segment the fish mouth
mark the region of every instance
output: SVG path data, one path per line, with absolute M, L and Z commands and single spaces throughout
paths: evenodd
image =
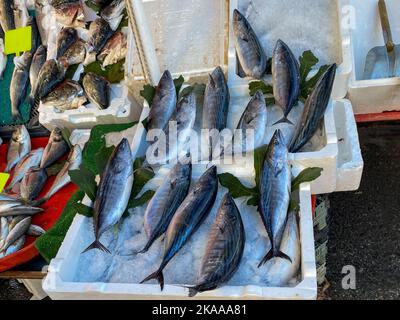
M 239 10 L 235 9 L 234 8 L 233 15 L 233 20 L 234 22 L 238 22 L 242 20 L 243 19 L 243 15 L 241 14 Z
M 161 80 L 172 80 L 172 76 L 169 70 L 165 70 L 163 74 L 162 75 Z

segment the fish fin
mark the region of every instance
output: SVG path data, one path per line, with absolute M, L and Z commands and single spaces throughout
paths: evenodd
M 81 253 L 82 254 L 89 251 L 93 249 L 99 249 L 110 254 L 112 253 L 102 244 L 101 244 L 99 240 L 95 240 L 94 242 Z
M 289 261 L 292 263 L 292 259 L 287 255 L 281 251 L 279 251 L 276 253 L 276 257 L 277 257 L 288 260 Z
M 283 123 L 287 123 L 288 124 L 293 125 L 295 124 L 286 117 L 283 117 L 282 119 L 273 124 L 273 126 Z
M 187 287 L 189 290 L 188 296 L 190 297 L 194 297 L 199 291 L 195 288 L 197 287 Z
M 141 284 L 148 281 L 152 279 L 156 279 L 160 285 L 161 291 L 163 290 L 164 286 L 164 277 L 162 271 L 163 270 L 157 270 L 157 271 L 151 274 L 139 283 Z
M 243 69 L 243 68 L 238 57 L 237 51 L 236 53 L 236 72 L 239 77 L 243 78 L 247 77 L 247 76 L 244 70 Z
M 258 269 L 259 268 L 263 265 L 268 261 L 273 258 L 274 254 L 273 256 L 273 249 L 269 249 L 271 250 L 269 251 L 268 252 L 260 262 L 258 265 Z

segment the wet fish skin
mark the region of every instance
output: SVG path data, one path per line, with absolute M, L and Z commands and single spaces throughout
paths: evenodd
M 23 215 L 19 215 L 19 216 L 12 217 L 12 216 L 6 218 L 9 220 L 9 231 L 10 231 L 21 221 L 27 217 L 28 216 Z
M 14 22 L 16 28 L 19 28 L 27 26 L 27 23 L 29 18 L 29 14 L 24 0 L 14 0 L 13 6 Z
M 175 111 L 177 100 L 177 96 L 175 86 L 170 72 L 167 69 L 162 75 L 156 88 L 155 93 L 150 110 L 148 118 L 148 130 L 159 129 L 163 129 L 166 125 Z
M 293 137 L 289 145 L 290 152 L 299 152 L 304 145 L 314 136 L 324 116 L 326 110 L 328 106 L 334 82 L 337 66 L 333 63 L 320 78 L 313 90 L 306 100 L 301 118 L 297 124 Z
M 162 291 L 164 286 L 164 277 L 162 271 L 169 262 L 186 243 L 197 230 L 209 213 L 215 201 L 218 189 L 217 170 L 215 166 L 212 166 L 201 176 L 177 210 L 170 223 L 166 231 L 164 257 L 158 270 L 146 277 L 141 283 L 154 279 L 158 281 Z
M 40 35 L 41 41 L 41 43 L 47 44 L 48 32 L 48 30 L 47 29 L 43 27 L 42 22 L 45 15 L 44 10 L 44 6 L 49 2 L 46 0 L 34 0 L 35 12 L 38 30 Z
M 130 145 L 125 137 L 114 150 L 101 177 L 93 208 L 93 219 L 95 234 L 95 241 L 82 252 L 83 253 L 96 248 L 109 253 L 110 252 L 100 241 L 100 237 L 104 232 L 118 223 L 127 207 L 133 184 L 133 160 Z
M 21 249 L 22 249 L 24 245 L 26 240 L 26 236 L 24 235 L 21 236 L 21 237 L 17 239 L 14 243 L 9 246 L 4 255 L 4 256 L 8 256 L 9 255 L 17 252 Z
M 13 8 L 13 4 L 14 6 L 13 0 L 0 0 L 0 22 L 1 26 L 4 31 L 5 32 L 16 28 L 14 19 Z
M 23 205 L 23 204 L 20 200 L 14 199 L 16 200 L 0 200 L 0 213 L 3 212 L 5 212 L 15 207 L 17 207 Z
M 21 197 L 27 201 L 31 201 L 35 199 L 39 194 L 43 188 L 47 180 L 47 176 L 45 168 L 34 167 L 29 169 L 22 180 L 20 187 L 20 191 Z
M 279 39 L 274 50 L 272 61 L 272 69 L 273 89 L 275 101 L 284 111 L 284 117 L 276 123 L 291 123 L 287 118 L 294 105 L 297 103 L 300 92 L 300 74 L 299 65 L 294 55 L 286 43 Z
M 31 151 L 31 142 L 29 134 L 25 126 L 21 125 L 16 128 L 12 134 L 11 140 L 10 140 L 7 153 L 7 165 L 4 172 L 10 172 L 13 167 L 24 157 Z
M 40 226 L 31 224 L 27 232 L 27 235 L 32 236 L 38 237 L 46 233 L 46 231 L 41 227 Z
M 257 79 L 261 79 L 266 72 L 267 64 L 267 57 L 253 29 L 247 20 L 239 11 L 235 9 L 233 15 L 233 29 L 234 37 L 238 68 L 237 72 L 240 77 L 251 77 Z
M 56 59 L 58 59 L 65 54 L 68 48 L 70 48 L 72 44 L 76 42 L 78 39 L 78 35 L 76 29 L 71 27 L 63 27 L 60 31 L 57 37 L 56 48 L 57 46 Z
M 103 9 L 102 10 L 100 14 L 103 19 L 108 22 L 112 29 L 112 30 L 116 30 L 118 27 L 123 17 L 123 13 L 125 9 L 125 1 L 123 0 L 114 0 L 107 6 Z
M 43 107 L 53 107 L 58 112 L 62 112 L 66 110 L 70 110 L 78 108 L 88 101 L 84 91 L 80 84 L 75 81 L 71 80 L 66 80 L 61 83 L 51 92 L 45 97 L 41 100 Z
M 4 35 L 2 36 L 1 34 L 2 30 L 0 25 L 0 80 L 2 80 L 3 74 L 7 64 L 7 55 L 4 54 L 4 49 L 5 51 L 4 44 Z
M 9 233 L 2 248 L 2 251 L 7 251 L 8 248 L 16 241 L 27 232 L 31 223 L 32 218 L 30 217 L 26 217 L 17 224 Z
M 12 195 L 5 193 L 0 193 L 0 201 L 15 201 L 20 200 L 17 195 Z
M 144 248 L 139 252 L 142 253 L 148 251 L 148 250 L 156 239 L 160 237 L 167 229 L 176 211 L 188 193 L 191 179 L 191 163 L 185 164 L 177 163 L 173 168 L 158 189 L 150 201 L 146 209 L 144 217 L 144 228 L 149 239 Z
M 103 61 L 103 68 L 107 67 L 106 66 L 114 64 L 125 58 L 127 54 L 127 41 L 126 36 L 121 32 L 119 31 L 114 33 L 110 39 L 107 42 L 97 57 L 98 61 Z
M 291 191 L 291 170 L 288 157 L 288 151 L 285 139 L 278 128 L 275 132 L 267 149 L 260 177 L 260 189 L 259 212 L 264 225 L 267 231 L 271 244 L 271 249 L 260 262 L 259 267 L 274 257 L 279 257 L 291 261 L 289 257 L 284 253 L 280 251 L 280 246 L 285 226 L 290 199 Z
M 57 22 L 67 27 L 84 28 L 85 26 L 85 18 L 83 8 L 79 1 L 70 1 L 54 5 L 53 6 L 55 10 L 55 14 Z
M 31 88 L 34 88 L 37 82 L 37 78 L 40 70 L 44 64 L 46 60 L 47 56 L 47 49 L 44 45 L 40 45 L 37 49 L 33 56 L 32 61 L 30 68 L 29 75 L 31 90 L 35 90 Z
M 62 57 L 67 61 L 68 65 L 74 65 L 82 63 L 85 61 L 86 53 L 86 45 L 84 41 L 80 39 L 79 39 L 73 43 L 64 53 Z
M 9 231 L 9 223 L 7 218 L 5 217 L 1 217 L 0 220 L 1 227 L 0 232 L 0 249 L 4 243 L 4 242 L 8 235 Z
M 32 16 L 28 16 L 28 18 L 26 26 L 30 26 L 31 28 L 31 48 L 30 52 L 31 52 L 33 56 L 36 51 L 40 42 L 39 39 L 40 36 L 37 24 L 36 18 Z
M 88 98 L 90 102 L 96 105 L 100 110 L 109 108 L 110 102 L 110 85 L 108 81 L 103 77 L 92 72 L 88 72 L 83 79 L 83 87 Z
M 21 205 L 22 206 L 17 206 L 12 208 L 9 210 L 2 212 L 0 212 L 0 217 L 4 217 L 27 216 L 31 216 L 44 211 L 42 208 L 39 208 Z
M 49 167 L 64 155 L 68 150 L 68 145 L 66 141 L 65 141 L 59 128 L 54 128 L 51 133 L 49 140 L 44 150 L 42 158 L 40 165 L 40 168 L 45 169 Z
M 113 31 L 109 25 L 108 22 L 101 18 L 97 18 L 96 20 L 92 21 L 89 27 L 89 37 L 88 42 L 89 48 L 89 52 L 93 52 L 97 55 L 103 48 L 113 33 Z

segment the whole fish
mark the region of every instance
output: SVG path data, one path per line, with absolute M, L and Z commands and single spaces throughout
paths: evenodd
M 13 9 L 14 1 L 12 0 L 0 0 L 0 22 L 1 26 L 4 31 L 5 32 L 16 28 L 14 18 Z
M 0 217 L 6 217 L 25 216 L 31 216 L 44 211 L 42 208 L 38 208 L 29 206 L 19 205 L 21 206 L 16 206 L 11 208 L 8 210 L 1 212 L 0 213 Z
M 8 247 L 4 255 L 5 256 L 18 252 L 19 250 L 23 248 L 24 245 L 26 240 L 26 236 L 24 235 L 23 235 L 19 238 L 12 244 Z
M 144 217 L 144 228 L 149 239 L 143 250 L 139 253 L 144 253 L 150 248 L 154 241 L 162 235 L 167 229 L 174 214 L 188 193 L 191 179 L 191 163 L 185 164 L 177 163 L 170 172 L 156 192 L 150 201 L 146 209 Z
M 0 220 L 0 248 L 3 246 L 4 242 L 8 235 L 9 231 L 9 223 L 7 218 L 5 217 L 1 217 Z
M 10 231 L 21 221 L 27 217 L 28 216 L 22 215 L 13 217 L 11 216 L 7 217 L 7 218 L 9 221 L 9 231 Z
M 16 128 L 12 134 L 11 140 L 10 140 L 7 153 L 7 165 L 4 172 L 10 172 L 12 168 L 28 154 L 31 150 L 31 142 L 29 134 L 25 126 L 21 125 Z
M 41 227 L 40 226 L 31 224 L 26 234 L 30 236 L 38 237 L 47 232 Z
M 10 183 L 5 190 L 8 191 L 12 190 L 12 189 L 16 184 L 22 180 L 24 176 L 30 168 L 34 167 L 39 166 L 43 153 L 44 149 L 43 148 L 39 148 L 32 151 L 28 154 L 16 165 L 12 179 Z
M 113 34 L 113 35 L 107 42 L 97 57 L 98 61 L 103 61 L 103 68 L 107 67 L 106 66 L 114 64 L 125 58 L 127 54 L 127 41 L 126 37 L 122 32 L 118 31 Z
M 8 248 L 16 241 L 27 232 L 31 223 L 32 218 L 30 217 L 26 217 L 17 224 L 9 233 L 6 239 L 2 248 L 2 251 L 7 251 Z
M 289 146 L 290 152 L 299 152 L 304 145 L 314 136 L 323 118 L 329 102 L 334 82 L 336 71 L 336 64 L 332 64 L 320 78 L 317 83 L 312 92 L 308 97 L 305 103 L 302 115 L 299 122 L 298 122 L 292 139 Z
M 113 33 L 113 31 L 107 21 L 101 18 L 97 18 L 96 20 L 92 21 L 89 27 L 89 37 L 88 42 L 89 48 L 88 52 L 93 52 L 96 56 L 101 51 Z
M 7 65 L 7 55 L 5 55 L 4 50 L 5 52 L 4 43 L 4 35 L 1 34 L 2 32 L 1 26 L 0 28 L 0 80 L 2 80 L 3 74 L 5 69 Z
M 253 29 L 247 20 L 239 11 L 235 9 L 233 15 L 233 26 L 234 40 L 236 52 L 237 64 L 237 74 L 241 77 L 250 77 L 258 79 L 261 79 L 266 72 L 267 66 L 267 57 Z
M 12 116 L 14 120 L 22 120 L 19 109 L 21 103 L 25 100 L 27 88 L 29 83 L 29 71 L 32 59 L 32 52 L 26 51 L 19 57 L 14 57 L 14 63 L 15 65 L 11 80 L 10 87 L 10 95 Z
M 167 69 L 162 75 L 156 88 L 154 96 L 149 113 L 148 120 L 148 130 L 157 129 L 163 129 L 166 125 L 175 111 L 177 100 L 177 96 L 175 86 L 170 72 Z
M 37 25 L 41 40 L 41 43 L 46 44 L 47 44 L 48 40 L 48 29 L 43 26 L 44 20 L 46 16 L 46 11 L 45 13 L 44 9 L 48 2 L 48 0 L 34 0 L 35 13 Z
M 56 88 L 45 97 L 41 100 L 43 107 L 53 107 L 58 112 L 62 112 L 68 110 L 76 109 L 83 105 L 87 100 L 85 93 L 83 89 L 78 82 L 71 80 L 65 80 L 65 81 L 56 86 Z
M 275 132 L 267 149 L 259 181 L 260 190 L 259 211 L 264 225 L 267 231 L 271 244 L 271 249 L 260 262 L 259 267 L 274 257 L 279 257 L 291 261 L 290 257 L 280 251 L 280 247 L 283 233 L 285 226 L 290 199 L 291 191 L 291 170 L 288 157 L 288 151 L 285 139 L 278 128 Z
M 110 102 L 110 86 L 108 81 L 103 77 L 92 72 L 89 72 L 84 76 L 82 84 L 89 101 L 95 105 L 100 109 L 108 109 Z
M 86 51 L 86 45 L 84 41 L 80 39 L 79 39 L 73 43 L 65 52 L 62 57 L 67 61 L 68 65 L 73 65 L 82 63 L 85 61 Z
M 29 169 L 23 178 L 20 187 L 20 193 L 22 198 L 28 201 L 35 199 L 39 194 L 43 188 L 47 180 L 47 176 L 45 168 L 35 167 Z
M 44 64 L 46 60 L 47 56 L 47 49 L 44 45 L 40 45 L 37 49 L 33 56 L 29 72 L 30 86 L 31 84 L 31 92 L 35 86 L 37 82 L 38 75 L 40 70 Z
M 164 255 L 159 269 L 140 282 L 142 283 L 155 278 L 159 283 L 162 291 L 164 286 L 164 277 L 162 271 L 169 262 L 186 243 L 197 230 L 209 213 L 214 203 L 218 189 L 217 168 L 213 165 L 201 176 L 175 213 L 166 231 Z
M 74 1 L 62 2 L 58 4 L 53 5 L 55 11 L 55 15 L 57 22 L 64 26 L 70 27 L 81 28 L 85 28 L 85 20 L 84 11 L 82 5 L 79 0 Z
M 130 147 L 125 137 L 114 150 L 101 177 L 93 207 L 93 219 L 95 234 L 95 240 L 84 252 L 91 250 L 96 248 L 109 253 L 110 252 L 100 241 L 100 237 L 104 232 L 118 223 L 127 207 L 131 192 L 133 183 L 133 160 Z
M 56 47 L 56 59 L 58 59 L 62 56 L 64 55 L 64 54 L 70 46 L 78 40 L 78 34 L 76 29 L 71 27 L 63 27 L 60 31 L 57 36 Z
M 40 165 L 40 168 L 46 169 L 62 157 L 68 150 L 68 146 L 67 142 L 63 138 L 61 130 L 58 128 L 54 128 L 51 133 L 49 140 L 44 150 L 42 158 Z
M 123 17 L 123 15 L 125 8 L 125 0 L 114 0 L 107 6 L 102 10 L 100 14 L 103 19 L 108 22 L 112 30 L 115 31 L 118 27 Z
M 32 16 L 28 16 L 26 26 L 30 26 L 31 28 L 31 48 L 30 52 L 32 53 L 32 56 L 36 51 L 40 43 L 39 37 L 40 37 L 36 20 L 36 18 Z
M 282 40 L 278 40 L 275 47 L 272 60 L 272 68 L 273 90 L 275 101 L 284 111 L 284 117 L 275 124 L 282 123 L 287 123 L 292 124 L 292 122 L 286 118 L 298 100 L 300 91 L 300 74 L 299 65 L 294 55 L 290 49 Z
M 29 17 L 29 14 L 24 0 L 14 0 L 13 6 L 14 22 L 16 28 L 21 28 L 27 26 L 28 21 Z
M 245 233 L 243 224 L 240 213 L 232 197 L 227 192 L 222 201 L 214 223 L 211 228 L 208 238 L 206 251 L 202 261 L 199 278 L 196 285 L 189 288 L 189 296 L 193 298 L 197 293 L 215 289 L 222 284 L 227 282 L 231 278 L 238 268 L 243 254 L 245 242 Z
M 274 259 L 267 265 L 266 278 L 268 285 L 276 287 L 282 287 L 288 284 L 289 281 L 295 277 L 299 271 L 301 258 L 300 239 L 299 229 L 295 212 L 289 212 L 280 247 L 280 251 L 286 253 L 291 259 L 291 264 L 289 261 L 281 259 Z

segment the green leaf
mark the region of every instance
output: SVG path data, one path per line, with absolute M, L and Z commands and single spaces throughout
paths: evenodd
M 70 141 L 71 132 L 70 131 L 68 128 L 63 128 L 62 127 L 61 132 L 63 138 L 67 143 L 70 148 L 72 148 L 72 145 Z
M 144 85 L 142 90 L 140 91 L 140 95 L 146 100 L 150 108 L 152 104 L 152 103 L 156 90 L 156 89 L 154 86 L 147 84 L 145 85 Z
M 270 85 L 265 84 L 263 81 L 257 80 L 258 81 L 253 81 L 249 82 L 249 90 L 250 96 L 254 96 L 258 90 L 261 90 L 264 94 L 265 95 L 269 94 L 273 94 L 273 87 Z
M 221 185 L 225 187 L 229 190 L 230 195 L 234 198 L 253 196 L 258 193 L 257 192 L 257 188 L 256 187 L 252 188 L 249 188 L 243 185 L 238 178 L 229 173 L 224 173 L 218 175 L 219 180 Z
M 130 198 L 130 203 L 129 201 L 128 207 L 130 207 L 131 201 L 133 201 L 136 196 L 140 193 L 142 189 L 146 184 L 146 183 L 154 177 L 154 172 L 147 168 L 137 168 L 139 169 L 135 169 L 134 176 L 134 181 Z
M 324 65 L 322 66 L 321 66 L 316 74 L 311 78 L 301 85 L 301 96 L 303 99 L 307 99 L 307 98 L 311 92 L 313 90 L 319 79 L 326 71 L 329 67 L 328 65 Z
M 101 61 L 95 61 L 84 67 L 84 70 L 83 75 L 88 73 L 91 72 L 95 73 L 105 78 L 111 83 L 117 83 L 121 82 L 124 78 L 125 74 L 124 73 L 124 67 L 125 59 L 123 59 L 112 65 L 107 66 L 103 69 Z
M 255 206 L 258 207 L 259 203 L 259 195 L 257 194 L 248 199 L 247 204 L 247 205 L 251 206 Z
M 68 79 L 72 79 L 75 74 L 76 71 L 79 65 L 80 64 L 76 64 L 74 65 L 70 65 L 67 70 L 65 74 L 65 78 Z
M 127 11 L 125 8 L 123 12 L 123 17 L 116 31 L 121 31 L 122 28 L 127 27 L 128 27 L 129 23 L 129 18 L 127 12 Z
M 73 206 L 74 208 L 77 212 L 78 213 L 87 217 L 92 217 L 93 215 L 93 208 L 92 208 L 81 203 L 75 203 Z
M 300 79 L 301 85 L 305 83 L 309 74 L 314 66 L 319 62 L 319 59 L 313 54 L 311 50 L 310 50 L 303 52 L 302 56 L 299 58 L 300 66 Z
M 268 98 L 265 98 L 266 106 L 274 106 L 276 103 L 274 98 L 272 97 Z
M 84 191 L 91 200 L 94 201 L 96 197 L 97 187 L 97 186 L 93 172 L 87 169 L 82 165 L 81 164 L 80 169 L 76 170 L 73 170 L 69 171 L 69 174 L 73 183 L 75 183 L 80 189 Z
M 102 148 L 95 156 L 95 160 L 97 171 L 100 175 L 102 175 L 110 157 L 115 148 L 115 146 L 111 146 L 107 148 L 107 147 Z
M 179 77 L 173 80 L 175 87 L 176 91 L 176 95 L 179 96 L 179 93 L 182 86 L 184 82 L 184 78 L 181 74 Z
M 142 206 L 143 205 L 149 201 L 150 201 L 153 196 L 155 193 L 155 191 L 151 190 L 147 190 L 147 191 L 143 193 L 140 197 L 133 199 L 130 203 L 129 209 L 130 209 Z
M 52 165 L 46 169 L 46 173 L 48 177 L 57 175 L 61 170 L 64 166 L 66 162 L 66 160 L 63 161 L 59 162 L 58 162 Z
M 322 168 L 312 167 L 313 168 L 308 168 L 302 171 L 292 182 L 292 192 L 298 190 L 300 186 L 300 184 L 313 181 L 320 177 L 323 170 Z

